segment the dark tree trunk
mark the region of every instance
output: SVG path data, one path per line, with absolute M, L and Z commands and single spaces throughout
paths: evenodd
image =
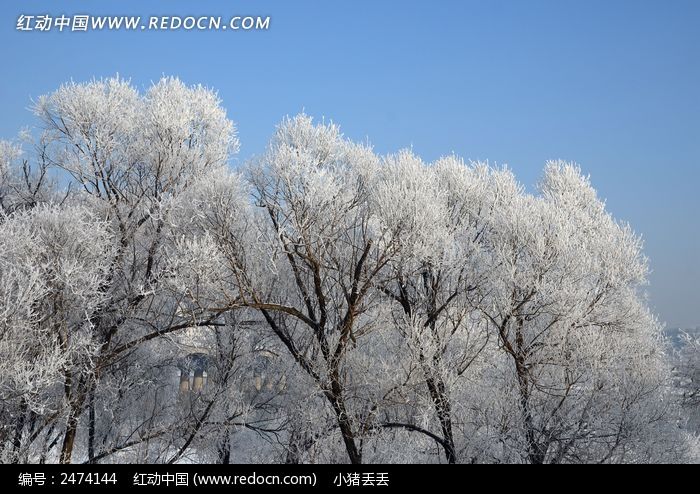
M 534 422 L 530 408 L 529 399 L 529 392 L 528 383 L 525 376 L 520 369 L 520 365 L 517 365 L 518 369 L 518 376 L 520 396 L 520 405 L 525 429 L 526 439 L 528 447 L 528 461 L 532 464 L 543 464 L 546 456 L 546 448 L 538 441 L 536 428 Z
M 96 432 L 95 415 L 94 390 L 91 390 L 89 397 L 88 412 L 88 462 L 93 464 L 93 459 L 95 456 L 95 447 L 94 449 Z
M 532 464 L 543 464 L 546 456 L 547 448 L 538 441 L 536 427 L 533 419 L 530 402 L 529 372 L 526 366 L 524 358 L 522 354 L 522 335 L 520 327 L 517 332 L 516 343 L 519 352 L 515 358 L 515 364 L 519 388 L 521 412 L 522 413 L 528 449 L 528 461 Z
M 225 429 L 218 447 L 218 458 L 220 464 L 231 464 L 231 454 L 230 437 L 230 433 L 228 429 Z
M 338 371 L 336 369 L 331 376 L 331 389 L 328 398 L 336 415 L 337 420 L 343 439 L 349 459 L 352 464 L 362 464 L 362 458 L 361 453 L 357 447 L 355 435 L 347 411 L 344 398 L 342 392 L 342 388 L 340 384 Z
M 18 420 L 15 429 L 12 445 L 12 463 L 19 463 L 19 454 L 22 443 L 22 439 L 23 435 L 27 412 L 27 405 L 23 399 L 20 406 L 20 411 Z
M 439 376 L 435 378 L 431 377 L 426 377 L 426 383 L 438 417 L 440 424 L 444 441 L 444 447 L 446 458 L 449 464 L 456 464 L 456 456 L 451 418 L 451 405 L 446 393 L 445 383 Z
M 66 428 L 59 461 L 60 463 L 65 464 L 71 463 L 72 455 L 77 434 L 78 424 L 79 418 L 82 412 L 86 397 L 85 380 L 83 375 L 78 381 L 77 384 L 73 385 L 73 380 L 68 373 L 65 384 L 65 396 L 69 399 L 70 407 L 66 424 Z
M 73 449 L 77 432 L 78 421 L 73 410 L 71 411 L 66 425 L 66 429 L 62 446 L 60 458 L 59 462 L 62 464 L 67 464 L 71 463 Z

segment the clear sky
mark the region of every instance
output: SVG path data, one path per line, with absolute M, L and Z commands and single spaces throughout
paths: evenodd
M 652 307 L 669 326 L 700 326 L 700 193 L 700 0 L 620 1 L 536 0 L 426 1 L 355 0 L 139 1 L 24 0 L 0 3 L 0 44 L 3 58 L 0 79 L 0 138 L 13 138 L 20 127 L 36 123 L 27 109 L 31 99 L 54 89 L 64 82 L 119 74 L 144 87 L 164 74 L 216 88 L 239 128 L 242 145 L 239 161 L 261 152 L 276 123 L 285 115 L 304 111 L 339 123 L 350 138 L 370 141 L 381 154 L 410 146 L 427 161 L 452 152 L 468 158 L 508 164 L 528 187 L 536 183 L 546 159 L 562 158 L 580 163 L 615 216 L 628 221 L 643 236 L 653 271 L 649 290 Z M 220 15 L 251 14 L 272 17 L 268 32 L 155 32 L 149 31 L 55 32 L 19 32 L 14 29 L 19 14 L 166 15 Z

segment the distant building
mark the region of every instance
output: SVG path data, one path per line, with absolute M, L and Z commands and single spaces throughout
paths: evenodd
M 179 393 L 197 392 L 201 392 L 205 386 L 207 378 L 207 372 L 209 356 L 203 349 L 197 349 L 201 351 L 189 353 L 181 359 L 178 365 L 180 371 L 179 388 Z

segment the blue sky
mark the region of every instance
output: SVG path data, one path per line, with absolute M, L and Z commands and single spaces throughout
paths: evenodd
M 560 158 L 579 162 L 615 216 L 628 221 L 643 236 L 653 271 L 649 290 L 652 308 L 671 326 L 700 326 L 700 193 L 700 2 L 693 0 L 637 1 L 512 0 L 450 1 L 288 0 L 208 1 L 154 0 L 86 1 L 28 0 L 0 4 L 0 44 L 4 48 L 0 84 L 0 138 L 13 138 L 20 127 L 36 123 L 27 109 L 31 100 L 71 79 L 78 81 L 119 74 L 144 87 L 164 74 L 216 88 L 239 128 L 242 145 L 239 161 L 261 152 L 276 123 L 285 115 L 304 111 L 339 123 L 350 138 L 370 141 L 381 154 L 410 146 L 428 161 L 452 152 L 468 158 L 508 164 L 526 185 L 536 184 L 545 160 Z M 271 30 L 255 32 L 17 32 L 14 27 L 19 14 L 64 14 L 106 15 L 270 15 Z

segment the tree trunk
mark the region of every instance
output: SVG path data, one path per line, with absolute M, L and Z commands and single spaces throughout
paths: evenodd
M 339 374 L 336 369 L 331 376 L 331 387 L 330 394 L 327 395 L 330 402 L 336 415 L 337 420 L 351 464 L 362 464 L 362 458 L 361 453 L 357 447 L 351 421 L 348 416 L 344 398 L 342 394 L 342 388 L 339 381 Z
M 528 461 L 532 464 L 543 464 L 546 456 L 546 449 L 537 441 L 537 433 L 531 411 L 529 401 L 530 398 L 529 385 L 527 377 L 527 371 L 522 362 L 516 360 L 516 369 L 518 377 L 521 411 L 523 415 L 523 419 L 525 430 L 526 439 L 528 447 Z
M 12 446 L 12 452 L 11 459 L 12 463 L 19 463 L 19 452 L 22 444 L 22 440 L 26 418 L 27 410 L 27 405 L 23 399 L 20 406 L 20 411 L 18 420 L 15 429 Z
M 420 359 L 422 363 L 427 385 L 441 428 L 444 441 L 443 445 L 448 464 L 456 464 L 456 456 L 451 417 L 451 404 L 443 378 L 440 374 L 441 362 L 441 355 L 439 351 L 435 352 L 432 359 L 432 369 L 426 362 L 425 357 L 421 349 Z M 436 345 L 441 346 L 439 335 L 437 331 L 437 318 L 438 314 L 437 291 L 433 270 L 431 266 L 426 266 L 423 276 L 423 283 L 428 299 L 428 325 L 432 333 Z
M 524 333 L 523 335 L 524 319 L 518 315 L 515 336 L 515 341 L 516 349 L 513 355 L 515 363 L 517 377 L 519 388 L 521 412 L 522 412 L 528 450 L 528 461 L 532 464 L 543 464 L 545 459 L 548 448 L 539 443 L 530 405 L 530 376 L 526 361 L 527 356 L 525 348 Z
M 86 393 L 84 376 L 82 376 L 74 386 L 72 378 L 66 378 L 65 391 L 66 396 L 70 401 L 70 407 L 66 424 L 66 429 L 60 455 L 60 463 L 67 464 L 71 462 L 78 426 L 78 422 L 84 406 L 86 397 Z
M 439 376 L 434 378 L 426 375 L 426 383 L 441 426 L 444 442 L 443 446 L 445 451 L 446 458 L 449 464 L 456 464 L 456 456 L 451 418 L 451 404 L 447 395 L 444 382 Z
M 88 409 L 88 462 L 93 464 L 93 459 L 95 456 L 95 447 L 94 449 L 96 431 L 95 430 L 95 412 L 94 393 L 94 389 L 90 391 Z
M 67 423 L 59 462 L 62 464 L 67 464 L 71 463 L 73 449 L 77 432 L 78 421 L 73 410 L 71 410 Z
M 230 432 L 228 428 L 225 428 L 218 447 L 218 456 L 219 464 L 230 464 L 231 462 Z

